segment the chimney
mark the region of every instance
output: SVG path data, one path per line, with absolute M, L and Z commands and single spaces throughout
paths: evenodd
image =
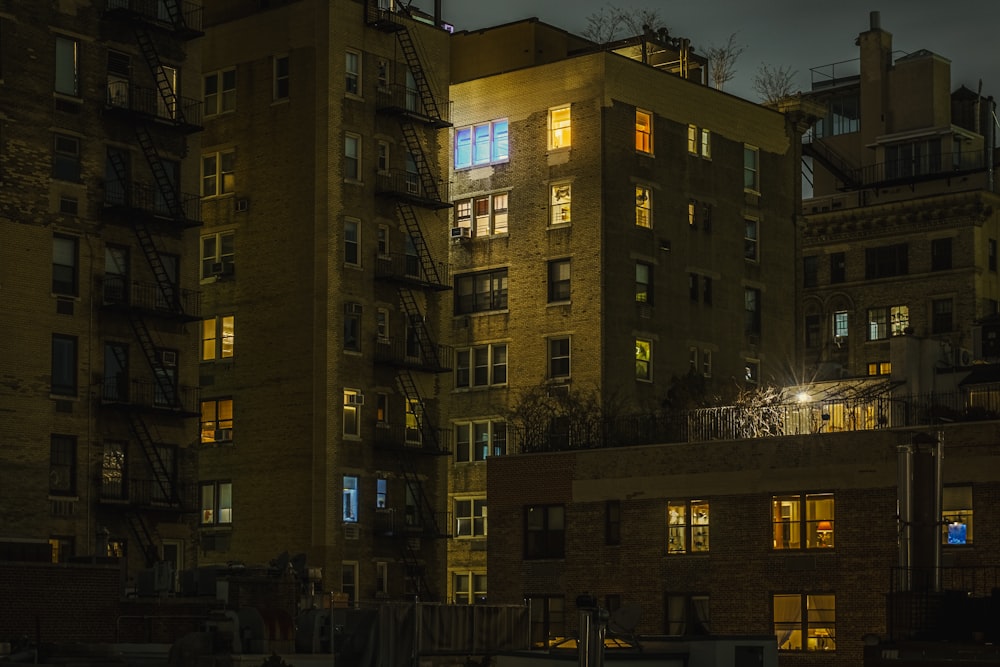
M 880 11 L 870 11 L 870 30 L 874 31 L 877 30 L 881 30 L 880 19 Z

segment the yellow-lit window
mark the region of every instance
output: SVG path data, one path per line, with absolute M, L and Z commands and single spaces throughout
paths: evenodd
M 549 111 L 549 149 L 565 148 L 571 146 L 571 110 L 569 106 L 554 108 Z
M 569 223 L 571 220 L 571 186 L 567 183 L 550 186 L 550 224 L 555 225 Z
M 635 146 L 637 151 L 649 154 L 653 154 L 652 131 L 652 115 L 646 111 L 636 110 Z
M 832 548 L 834 544 L 834 494 L 804 494 L 800 495 L 776 496 L 772 500 L 773 548 L 782 550 L 795 549 Z
M 773 608 L 774 628 L 779 651 L 832 651 L 836 649 L 835 614 L 835 595 L 830 595 L 782 594 L 773 596 Z
M 968 485 L 944 487 L 942 491 L 942 543 L 949 545 L 973 545 L 973 506 L 972 487 Z
M 698 129 L 694 124 L 688 126 L 687 144 L 688 152 L 693 155 L 698 155 Z
M 209 319 L 203 320 L 202 347 L 202 360 L 207 361 L 234 357 L 235 318 L 232 314 Z
M 651 218 L 652 209 L 651 196 L 651 189 L 644 186 L 636 186 L 635 190 L 636 210 L 636 225 L 640 227 L 651 228 L 652 221 Z
M 689 228 L 695 228 L 696 224 L 696 204 L 695 200 L 689 200 L 688 207 L 688 218 Z
M 360 408 L 363 404 L 364 398 L 360 391 L 353 389 L 345 389 L 343 393 L 344 394 L 343 417 L 343 434 L 346 436 L 360 436 Z
M 891 375 L 891 363 L 887 361 L 868 362 L 868 376 Z
M 635 339 L 635 376 L 637 380 L 652 381 L 651 364 L 651 352 L 652 342 L 648 340 Z
M 233 440 L 233 399 L 214 399 L 201 402 L 201 443 L 226 442 Z
M 711 158 L 711 134 L 709 130 L 702 128 L 700 132 L 700 153 L 703 158 Z
M 667 554 L 679 554 L 709 551 L 709 531 L 710 523 L 709 502 L 701 500 L 691 500 L 689 501 L 669 501 L 667 507 L 668 536 L 667 545 Z

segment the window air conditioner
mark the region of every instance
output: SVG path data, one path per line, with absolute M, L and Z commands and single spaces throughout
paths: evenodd
M 417 195 L 420 191 L 420 187 L 419 182 L 415 181 L 407 180 L 406 183 L 407 193 Z
M 466 227 L 453 227 L 450 231 L 450 235 L 451 239 L 455 240 L 466 239 L 471 237 L 471 230 Z
M 236 198 L 235 201 L 235 212 L 243 212 L 248 211 L 249 205 L 249 200 L 246 198 Z
M 177 361 L 176 352 L 172 351 L 161 351 L 161 361 L 162 365 L 167 366 L 176 366 Z
M 232 428 L 226 428 L 224 429 L 219 429 L 215 430 L 214 440 L 218 442 L 225 441 L 232 441 Z
M 355 394 L 349 394 L 345 396 L 345 405 L 352 405 L 359 406 L 364 405 L 364 395 L 359 393 Z
M 230 275 L 234 274 L 234 262 L 213 262 L 211 266 L 211 274 L 218 276 Z

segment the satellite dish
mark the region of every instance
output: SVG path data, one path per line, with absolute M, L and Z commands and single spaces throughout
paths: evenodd
M 635 603 L 631 603 L 623 606 L 611 613 L 608 623 L 608 629 L 615 633 L 627 635 L 633 634 L 640 621 L 641 615 L 641 606 Z

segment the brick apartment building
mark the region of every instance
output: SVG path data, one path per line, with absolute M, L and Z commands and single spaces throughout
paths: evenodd
M 436 27 L 434 17 L 405 11 L 398 3 L 354 0 L 259 3 L 220 0 L 207 5 L 203 54 L 205 121 L 201 155 L 204 225 L 201 238 L 199 276 L 203 297 L 200 454 L 201 510 L 198 529 L 201 564 L 266 563 L 284 551 L 322 573 L 318 590 L 344 592 L 350 603 L 416 595 L 425 600 L 442 598 L 446 526 L 444 459 L 448 443 L 439 431 L 438 374 L 451 367 L 438 322 L 439 302 L 447 297 L 447 185 L 442 165 L 448 120 L 448 33 Z
M 804 380 L 891 374 L 888 339 L 905 334 L 931 338 L 939 342 L 939 353 L 930 362 L 941 368 L 968 366 L 973 359 L 996 358 L 998 351 L 978 341 L 976 322 L 996 314 L 1000 288 L 997 265 L 997 240 L 1000 236 L 1000 210 L 993 165 L 996 145 L 995 102 L 963 86 L 952 91 L 949 60 L 924 49 L 904 56 L 893 52 L 892 35 L 881 27 L 878 12 L 872 12 L 870 29 L 858 35 L 859 59 L 813 69 L 813 86 L 809 96 L 827 108 L 826 118 L 815 127 L 803 151 L 811 159 L 813 192 L 802 204 L 806 223 L 803 240 L 802 341 L 804 348 Z
M 200 316 L 192 260 L 199 220 L 197 134 L 200 124 L 200 11 L 176 3 L 144 5 L 117 0 L 20 3 L 16 12 L 0 12 L 4 56 L 0 100 L 4 163 L 0 198 L 0 275 L 4 296 L 0 311 L 0 443 L 0 488 L 0 559 L 63 562 L 78 557 L 120 557 L 129 576 L 161 559 L 179 570 L 195 558 L 191 533 L 196 507 L 196 469 L 191 447 L 197 443 L 198 388 L 196 324 Z
M 515 430 L 548 429 L 548 419 L 569 403 L 579 414 L 560 416 L 565 426 L 586 414 L 652 414 L 664 408 L 677 378 L 699 377 L 707 394 L 763 383 L 786 384 L 796 363 L 796 265 L 800 111 L 785 115 L 707 87 L 703 63 L 688 52 L 686 43 L 649 35 L 602 48 L 533 19 L 453 36 L 451 162 L 453 310 L 445 315 L 455 352 L 448 413 L 454 433 L 450 488 L 454 526 L 448 554 L 452 600 L 493 599 L 486 575 L 487 496 L 485 459 L 504 454 Z

